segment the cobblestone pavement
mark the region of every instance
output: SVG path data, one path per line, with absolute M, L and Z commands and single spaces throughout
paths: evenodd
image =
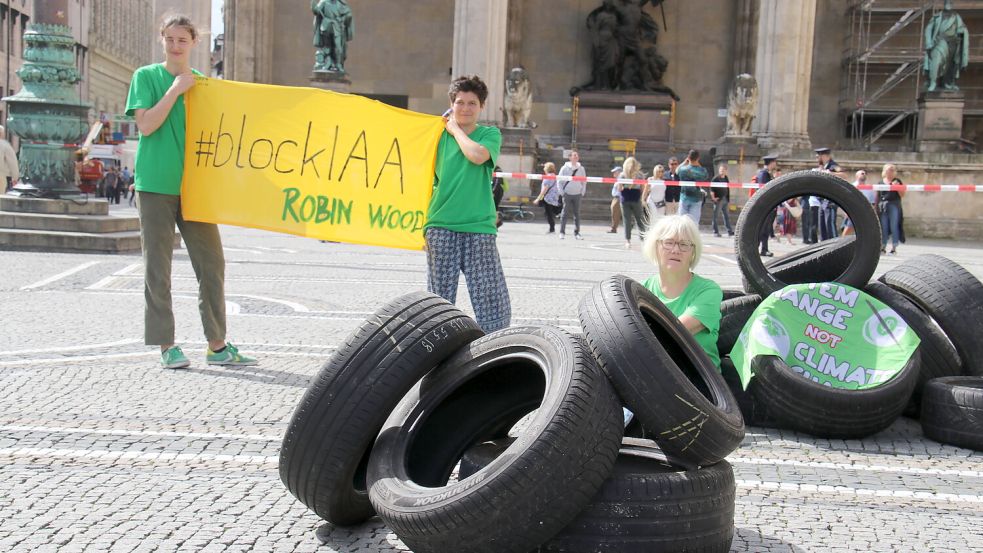
M 309 512 L 284 489 L 277 476 L 278 445 L 294 406 L 314 373 L 350 331 L 385 300 L 423 287 L 425 262 L 422 253 L 343 245 L 243 229 L 225 228 L 230 339 L 262 360 L 259 367 L 237 370 L 206 367 L 192 269 L 183 250 L 175 254 L 174 287 L 179 340 L 194 362 L 190 371 L 159 370 L 155 350 L 142 345 L 142 270 L 140 257 L 0 252 L 0 551 L 292 551 L 385 552 L 407 550 L 377 518 L 356 528 L 331 528 Z M 750 428 L 742 447 L 730 456 L 738 481 L 735 551 L 983 551 L 983 455 L 926 440 L 916 422 L 903 418 L 886 431 L 865 440 L 820 440 L 790 432 Z M 503 226 L 500 247 L 513 298 L 515 324 L 547 323 L 575 329 L 578 300 L 592 283 L 616 272 L 642 279 L 653 272 L 637 248 L 625 251 L 623 238 L 596 225 L 585 228 L 583 242 L 547 236 L 542 222 Z M 932 251 L 952 258 L 983 277 L 983 256 L 975 244 L 915 241 L 883 260 L 877 274 L 909 256 Z M 699 272 L 730 288 L 741 285 L 729 240 L 709 238 Z M 465 290 L 460 303 L 469 310 Z

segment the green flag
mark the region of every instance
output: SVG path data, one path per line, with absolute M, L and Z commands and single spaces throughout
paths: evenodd
M 790 285 L 768 296 L 755 311 L 743 329 L 730 355 L 745 389 L 753 376 L 752 361 L 758 355 L 779 356 L 795 372 L 820 384 L 843 389 L 863 389 L 872 388 L 888 381 L 902 370 L 921 341 L 898 313 L 878 300 L 852 287 L 835 283 Z

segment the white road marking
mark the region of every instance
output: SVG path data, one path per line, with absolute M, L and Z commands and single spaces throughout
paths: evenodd
M 277 466 L 279 462 L 278 456 L 190 453 L 90 450 L 59 448 L 13 448 L 0 448 L 0 457 L 24 458 L 63 459 L 76 459 L 92 461 L 135 461 L 164 463 L 171 462 L 205 463 L 212 462 L 237 463 L 246 465 Z M 896 490 L 861 488 L 842 486 L 807 484 L 738 479 L 735 484 L 741 488 L 756 490 L 804 493 L 813 496 L 819 494 L 897 498 L 952 503 L 983 503 L 983 496 L 968 494 L 958 494 L 904 490 Z
M 972 478 L 983 478 L 983 471 L 944 469 L 932 469 L 912 467 L 903 467 L 883 465 L 876 465 L 807 461 L 743 457 L 728 457 L 727 461 L 733 464 L 762 465 L 775 466 L 790 466 L 825 469 L 859 471 L 881 473 L 889 473 L 967 477 Z
M 721 256 L 714 254 L 706 254 L 703 256 L 715 259 L 719 261 L 734 265 L 738 265 L 736 260 Z
M 278 465 L 279 459 L 275 456 L 212 454 L 201 454 L 158 452 L 151 453 L 102 450 L 84 450 L 49 448 L 14 448 L 0 448 L 0 457 L 11 457 L 81 459 L 96 461 L 104 461 L 108 460 L 165 462 L 172 461 L 195 462 L 225 462 L 255 465 Z
M 957 503 L 983 503 L 983 495 L 957 494 L 903 490 L 894 490 L 859 488 L 843 486 L 804 484 L 750 480 L 736 480 L 736 486 L 743 488 L 790 492 L 805 493 L 812 495 L 819 494 L 886 497 Z
M 42 287 L 67 277 L 96 265 L 100 263 L 100 261 L 91 261 L 80 265 L 40 281 L 27 285 L 21 287 L 20 290 L 28 290 Z
M 241 305 L 234 302 L 226 301 L 226 315 L 239 315 L 241 312 Z
M 129 265 L 114 273 L 87 287 L 86 290 L 101 290 L 109 288 L 109 285 L 121 276 L 130 276 L 135 268 L 142 268 L 142 263 L 138 263 Z M 142 277 L 142 273 L 136 276 Z
M 35 353 L 59 352 L 68 351 L 74 351 L 90 349 L 96 349 L 114 347 L 143 342 L 138 339 L 129 339 L 110 342 L 76 346 L 67 346 L 44 348 L 6 351 L 0 351 L 0 355 L 15 355 Z
M 91 429 L 76 427 L 56 427 L 34 426 L 5 425 L 0 427 L 0 432 L 19 432 L 53 434 L 58 433 L 96 435 L 137 436 L 172 437 L 202 439 L 221 439 L 277 442 L 281 441 L 281 436 L 274 436 L 255 434 L 202 433 L 140 430 L 140 431 L 123 430 Z
M 104 360 L 131 357 L 154 356 L 160 356 L 159 351 L 151 350 L 152 351 L 117 353 L 109 354 L 78 356 L 66 356 L 54 358 L 33 359 L 4 361 L 0 360 L 0 367 L 9 366 L 39 365 L 53 363 L 73 363 L 84 361 Z M 275 356 L 300 357 L 312 357 L 323 358 L 330 357 L 330 354 L 324 353 L 289 352 L 265 351 L 249 350 L 249 354 Z
M 287 300 L 272 298 L 265 296 L 242 294 L 226 294 L 227 297 L 231 296 L 236 297 L 242 297 L 281 304 L 291 308 L 296 312 L 300 312 L 305 313 L 310 312 L 310 309 L 301 304 Z
M 0 367 L 5 366 L 18 366 L 38 364 L 57 363 L 63 363 L 96 360 L 119 358 L 150 356 L 160 356 L 159 351 L 146 351 L 142 352 L 134 352 L 81 356 L 69 356 L 53 358 L 6 361 L 0 361 Z

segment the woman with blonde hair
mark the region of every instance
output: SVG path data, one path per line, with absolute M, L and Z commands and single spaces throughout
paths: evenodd
M 626 238 L 625 248 L 630 250 L 633 224 L 633 218 L 639 229 L 639 237 L 643 240 L 646 227 L 644 219 L 641 200 L 642 192 L 642 185 L 632 182 L 619 182 L 618 187 L 621 197 L 621 206 Z M 623 172 L 621 178 L 635 180 L 643 178 L 640 164 L 636 158 L 628 156 L 623 165 Z
M 877 204 L 882 232 L 882 243 L 881 252 L 886 254 L 886 248 L 890 237 L 893 244 L 889 254 L 896 254 L 898 244 L 902 240 L 901 223 L 902 212 L 901 207 L 903 192 L 895 190 L 879 191 Z M 897 185 L 902 182 L 896 178 L 897 170 L 895 165 L 888 163 L 883 166 L 882 173 L 882 184 Z
M 560 193 L 556 179 L 556 168 L 554 162 L 548 162 L 543 165 L 543 178 L 540 192 L 534 203 L 543 207 L 549 228 L 547 234 L 551 234 L 555 233 L 555 216 L 560 213 Z
M 658 219 L 666 215 L 666 203 L 665 199 L 666 185 L 664 184 L 665 170 L 664 165 L 658 164 L 653 169 L 653 175 L 649 179 L 643 190 L 642 198 L 642 202 L 646 209 L 649 227 Z
M 717 342 L 721 317 L 720 310 L 722 291 L 718 283 L 693 273 L 701 257 L 703 247 L 699 230 L 692 218 L 686 215 L 672 215 L 661 218 L 649 231 L 644 241 L 643 250 L 644 256 L 658 266 L 658 273 L 645 281 L 643 285 L 657 296 L 692 334 L 719 371 L 720 361 Z

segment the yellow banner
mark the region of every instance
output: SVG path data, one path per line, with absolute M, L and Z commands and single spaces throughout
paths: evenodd
M 187 111 L 186 151 L 182 190 L 182 212 L 185 219 L 270 230 L 326 240 L 420 250 L 424 244 L 422 229 L 432 190 L 436 147 L 444 126 L 442 118 L 399 109 L 363 97 L 308 88 L 265 85 L 201 78 L 185 96 Z

